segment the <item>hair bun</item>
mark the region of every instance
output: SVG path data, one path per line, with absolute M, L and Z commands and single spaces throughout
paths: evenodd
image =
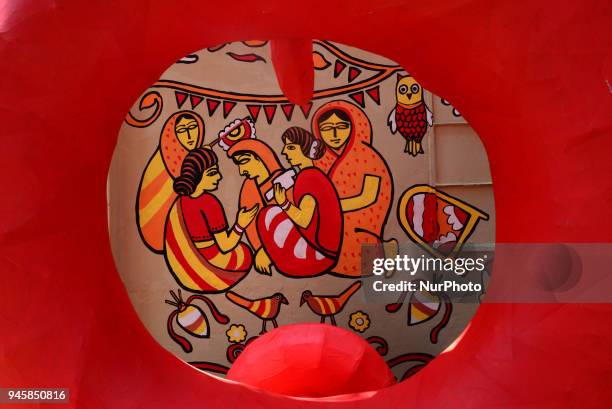
M 180 174 L 175 180 L 173 184 L 173 188 L 176 193 L 182 196 L 188 196 L 192 194 L 201 180 L 205 170 L 218 163 L 218 159 L 215 153 L 211 149 L 200 147 L 189 152 L 183 161 Z
M 179 195 L 183 196 L 187 196 L 191 195 L 194 191 L 194 188 L 193 183 L 189 183 L 186 179 L 180 176 L 174 181 L 173 186 L 173 188 L 175 192 Z
M 307 157 L 313 160 L 321 159 L 325 151 L 325 146 L 320 141 L 316 139 L 314 135 L 304 128 L 298 127 L 290 127 L 283 133 L 282 137 L 283 143 L 290 142 L 299 145 L 302 153 Z

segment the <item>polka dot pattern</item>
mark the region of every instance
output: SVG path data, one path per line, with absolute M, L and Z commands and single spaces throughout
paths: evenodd
M 339 151 L 327 149 L 325 155 L 314 163 L 329 175 L 341 199 L 351 197 L 360 194 L 366 175 L 372 175 L 380 178 L 379 194 L 376 201 L 367 207 L 344 214 L 344 238 L 336 271 L 349 276 L 359 276 L 361 272 L 361 262 L 360 257 L 362 244 L 376 244 L 382 235 L 385 220 L 391 205 L 391 176 L 387 165 L 384 160 L 370 145 L 372 141 L 372 129 L 368 119 L 363 111 L 356 106 L 346 101 L 332 101 L 320 107 L 313 116 L 312 123 L 313 134 L 321 141 L 321 136 L 317 126 L 318 118 L 326 112 L 333 109 L 340 109 L 347 113 L 352 120 L 352 132 L 343 150 Z M 365 230 L 371 233 L 359 232 L 355 229 Z
M 190 111 L 181 111 L 172 115 L 165 123 L 161 135 L 159 148 L 161 152 L 164 163 L 168 171 L 173 178 L 180 176 L 180 168 L 182 163 L 188 152 L 188 150 L 183 147 L 177 139 L 174 129 L 177 117 L 183 114 L 188 113 L 196 118 L 201 131 L 200 132 L 200 140 L 197 141 L 196 148 L 202 145 L 204 134 L 204 123 L 202 119 L 197 113 Z

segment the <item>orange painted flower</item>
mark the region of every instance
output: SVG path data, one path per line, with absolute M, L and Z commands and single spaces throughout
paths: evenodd
M 235 343 L 239 343 L 244 341 L 245 340 L 247 336 L 247 332 L 244 326 L 245 325 L 240 324 L 236 325 L 234 324 L 230 326 L 230 327 L 226 332 L 229 342 Z
M 349 326 L 354 330 L 361 333 L 365 332 L 369 328 L 370 324 L 369 315 L 361 311 L 357 311 L 351 314 L 349 322 Z

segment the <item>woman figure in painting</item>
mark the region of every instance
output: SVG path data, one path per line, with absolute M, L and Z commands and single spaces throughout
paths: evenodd
M 174 182 L 173 187 L 175 192 L 179 196 L 170 214 L 166 230 L 166 258 L 174 274 L 182 285 L 194 291 L 205 292 L 218 292 L 229 288 L 246 275 L 252 264 L 252 255 L 249 247 L 241 241 L 242 233 L 257 215 L 258 205 L 249 209 L 241 208 L 238 213 L 236 223 L 229 229 L 223 206 L 212 192 L 216 190 L 222 177 L 218 165 L 218 158 L 212 150 L 207 148 L 196 148 L 187 155 L 181 166 L 181 172 Z
M 325 150 L 324 144 L 316 140 L 312 134 L 303 128 L 293 127 L 286 130 L 282 136 L 284 147 L 282 152 L 292 166 L 299 170 L 293 188 L 293 198 L 289 201 L 284 187 L 279 183 L 274 183 L 274 196 L 277 204 L 263 209 L 257 219 L 258 232 L 264 249 L 279 272 L 284 275 L 297 278 L 318 276 L 330 271 L 336 264 L 342 236 L 342 215 L 338 196 L 331 182 L 322 171 L 314 167 L 313 161 L 322 157 Z
M 158 148 L 148 163 L 143 173 L 137 196 L 136 211 L 138 229 L 144 243 L 153 251 L 159 253 L 163 252 L 164 232 L 164 227 L 169 210 L 176 198 L 176 193 L 172 190 L 173 179 L 179 176 L 182 162 L 189 152 L 202 145 L 204 134 L 204 123 L 200 116 L 194 112 L 188 111 L 182 111 L 174 114 L 167 120 L 163 127 Z
M 385 161 L 372 145 L 372 130 L 370 122 L 365 113 L 354 104 L 344 101 L 332 101 L 320 107 L 313 116 L 312 129 L 318 140 L 323 142 L 327 148 L 324 155 L 314 164 L 330 178 L 339 195 L 343 215 L 344 231 L 339 259 L 334 271 L 340 275 L 354 277 L 361 275 L 361 253 L 363 244 L 382 244 L 383 230 L 387 220 L 391 205 L 393 193 L 393 185 L 390 171 Z
M 289 189 L 286 194 L 291 198 L 294 171 L 283 169 L 274 151 L 264 142 L 254 139 L 239 140 L 227 151 L 228 155 L 238 167 L 239 174 L 245 178 L 240 191 L 239 202 L 240 207 L 250 208 L 256 205 L 261 209 L 266 206 L 276 204 L 273 187 L 275 183 L 281 183 L 284 187 Z M 254 222 L 245 230 L 248 240 L 255 252 L 255 268 L 260 272 L 270 275 L 272 262 L 262 245 L 257 226 Z

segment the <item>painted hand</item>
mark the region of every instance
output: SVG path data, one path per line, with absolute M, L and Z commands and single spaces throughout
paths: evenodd
M 237 217 L 237 224 L 243 229 L 247 227 L 255 218 L 259 209 L 259 205 L 257 204 L 250 209 L 242 208 L 239 210 Z
M 271 269 L 272 263 L 269 257 L 265 251 L 262 246 L 257 252 L 255 256 L 255 269 L 261 274 L 270 275 L 272 274 Z
M 279 183 L 275 183 L 277 184 L 274 184 L 274 196 L 277 203 L 277 204 L 282 205 L 287 200 L 286 195 L 286 189 L 282 187 L 283 186 Z

